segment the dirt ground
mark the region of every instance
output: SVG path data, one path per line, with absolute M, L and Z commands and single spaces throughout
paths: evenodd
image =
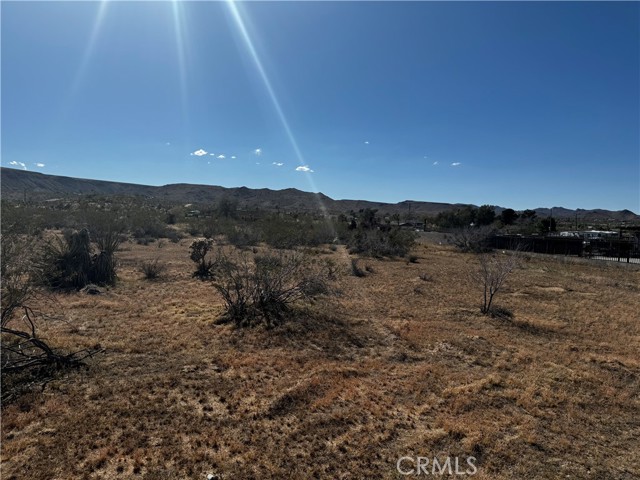
M 100 295 L 62 294 L 55 295 L 60 320 L 40 321 L 41 333 L 52 345 L 71 351 L 100 344 L 106 351 L 88 362 L 88 368 L 73 372 L 4 407 L 2 414 L 2 479 L 206 479 L 208 474 L 220 479 L 395 479 L 417 477 L 399 472 L 414 471 L 419 456 L 429 460 L 429 479 L 434 456 L 440 464 L 458 457 L 463 474 L 473 456 L 475 479 L 640 479 L 640 267 L 531 256 L 508 279 L 495 301 L 515 314 L 511 320 L 480 315 L 481 288 L 469 277 L 478 260 L 436 243 L 420 244 L 415 250 L 418 261 L 362 259 L 371 272 L 361 279 L 350 274 L 350 258 L 342 247 L 320 253 L 340 265 L 335 294 L 300 310 L 295 319 L 268 331 L 262 327 L 241 330 L 212 324 L 222 311 L 221 299 L 210 284 L 190 277 L 195 265 L 189 260 L 189 239 L 178 243 L 124 244 L 120 256 L 119 284 Z M 156 258 L 170 265 L 164 279 L 147 281 L 138 270 L 139 262 Z

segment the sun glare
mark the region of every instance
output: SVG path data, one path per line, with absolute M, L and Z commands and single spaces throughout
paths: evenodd
M 71 98 L 75 97 L 84 79 L 90 61 L 94 54 L 95 46 L 101 30 L 107 10 L 108 4 L 108 0 L 101 0 L 99 3 L 98 9 L 92 28 L 90 36 L 85 49 L 79 66 L 74 77 L 71 88 L 69 92 L 69 97 Z
M 171 3 L 175 37 L 180 87 L 180 97 L 182 118 L 186 139 L 189 135 L 188 95 L 187 84 L 186 49 L 186 43 L 184 37 L 184 17 L 183 6 L 179 0 L 172 0 Z
M 288 139 L 295 153 L 299 166 L 296 170 L 304 172 L 310 187 L 313 192 L 319 192 L 311 174 L 312 171 L 308 168 L 298 144 L 274 90 L 258 53 L 255 47 L 239 7 L 234 0 L 227 0 L 227 4 L 237 28 L 265 87 L 279 119 L 282 125 Z M 329 218 L 328 212 L 322 200 L 318 197 L 318 204 L 325 217 Z M 302 167 L 307 169 L 299 170 Z

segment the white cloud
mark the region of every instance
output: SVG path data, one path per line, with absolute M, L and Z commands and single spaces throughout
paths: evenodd
M 41 168 L 45 167 L 45 164 L 43 163 L 35 163 L 35 166 Z
M 368 145 L 371 143 L 369 141 L 365 141 L 364 144 Z
M 201 156 L 203 156 L 209 153 L 202 149 L 200 149 L 192 153 L 192 155 Z
M 209 153 L 210 156 L 215 156 L 215 153 Z
M 297 171 L 313 173 L 314 172 L 313 170 L 309 168 L 310 167 L 306 165 L 304 166 L 300 166 L 295 169 Z
M 261 156 L 262 154 L 262 149 L 260 148 L 256 148 L 258 149 L 255 149 L 253 153 L 258 156 Z
M 172 144 L 170 142 L 166 142 L 166 146 L 170 146 Z
M 231 156 L 231 159 L 236 159 L 236 158 L 235 154 L 234 156 Z
M 256 162 L 256 165 L 260 165 L 260 162 Z
M 27 170 L 26 164 L 22 162 L 12 161 L 8 163 L 10 164 L 8 165 L 18 166 L 22 167 L 23 170 Z
M 451 166 L 455 167 L 461 165 L 461 163 L 459 162 L 453 162 L 455 163 L 451 163 Z
M 216 157 L 219 159 L 224 159 L 226 158 L 225 155 L 221 154 Z
M 284 163 L 280 162 L 272 162 L 272 164 L 279 167 L 284 165 Z
M 435 166 L 439 165 L 439 162 L 438 161 L 434 161 L 433 164 Z

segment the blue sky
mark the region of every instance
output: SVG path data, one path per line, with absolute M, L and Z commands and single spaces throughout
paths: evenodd
M 158 185 L 179 182 L 278 189 L 291 187 L 320 191 L 332 197 L 396 202 L 404 199 L 498 205 L 518 209 L 545 207 L 628 209 L 640 214 L 640 3 L 442 2 L 295 2 L 269 3 L 185 2 L 2 2 L 2 165 L 53 174 Z

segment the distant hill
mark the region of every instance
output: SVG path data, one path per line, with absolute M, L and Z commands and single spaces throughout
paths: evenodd
M 431 215 L 465 206 L 467 204 L 455 204 L 406 200 L 395 204 L 360 200 L 335 200 L 321 193 L 306 192 L 291 188 L 281 190 L 261 189 L 252 189 L 245 187 L 224 188 L 220 186 L 185 184 L 173 184 L 161 186 L 154 186 L 49 175 L 40 173 L 0 167 L 0 190 L 2 199 L 21 200 L 26 196 L 29 201 L 41 201 L 56 198 L 71 198 L 78 195 L 125 196 L 140 196 L 159 203 L 181 204 L 215 203 L 224 197 L 236 200 L 241 208 L 279 209 L 283 211 L 297 211 L 304 212 L 321 211 L 321 207 L 332 213 L 355 211 L 366 208 L 372 208 L 384 213 L 399 213 L 410 214 L 416 217 Z M 534 209 L 541 218 L 552 214 L 557 218 L 573 218 L 577 214 L 581 219 L 625 221 L 640 221 L 640 217 L 629 210 L 615 211 L 597 209 L 593 210 L 572 210 L 559 207 Z M 496 207 L 497 212 L 503 211 L 504 207 Z

